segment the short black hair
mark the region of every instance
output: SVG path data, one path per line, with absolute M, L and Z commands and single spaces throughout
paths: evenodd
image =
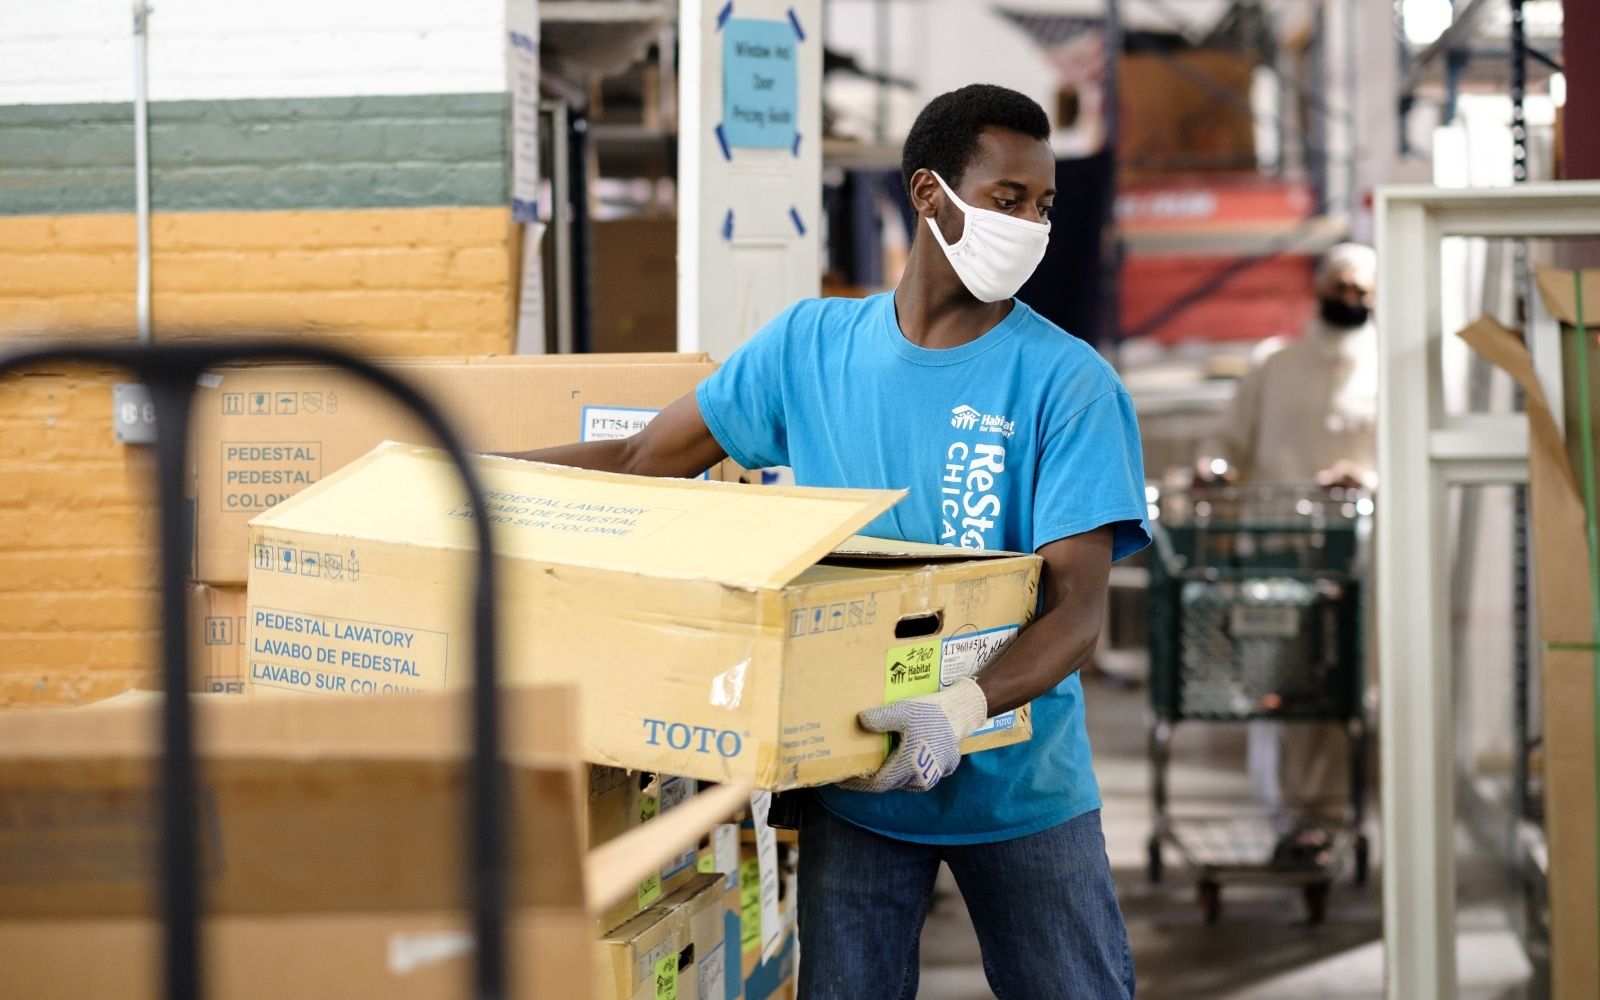
M 1006 128 L 1040 141 L 1048 140 L 1051 129 L 1047 114 L 1039 104 L 1020 92 L 992 84 L 972 84 L 934 98 L 919 113 L 904 143 L 902 159 L 902 182 L 909 194 L 912 175 L 919 169 L 929 169 L 937 173 L 953 188 L 958 187 L 965 170 L 977 153 L 980 134 L 987 127 Z

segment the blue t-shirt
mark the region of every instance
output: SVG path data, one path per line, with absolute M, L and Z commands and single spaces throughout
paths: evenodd
M 1096 352 L 1017 301 L 1005 320 L 973 342 L 950 349 L 927 349 L 907 341 L 898 324 L 892 293 L 867 298 L 802 300 L 773 320 L 698 388 L 696 397 L 706 425 L 731 458 L 748 468 L 790 466 L 800 486 L 909 489 L 909 497 L 868 525 L 864 535 L 1029 553 L 1054 540 L 1113 524 L 1113 560 L 1148 544 L 1141 447 L 1131 400 L 1111 367 Z M 981 843 L 1027 835 L 1067 821 L 1100 805 L 1085 725 L 1082 686 L 1076 673 L 1033 702 L 1033 738 L 1024 743 L 971 755 L 931 792 L 858 793 L 831 786 L 822 790 L 823 803 L 847 821 L 888 836 L 926 843 Z

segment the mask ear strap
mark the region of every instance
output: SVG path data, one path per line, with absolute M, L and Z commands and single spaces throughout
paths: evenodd
M 937 171 L 928 170 L 935 178 L 946 195 L 961 213 L 963 221 L 961 237 L 952 245 L 944 237 L 934 217 L 927 217 L 926 221 L 939 245 L 947 254 L 956 251 L 964 242 L 970 227 L 970 207 L 954 193 Z

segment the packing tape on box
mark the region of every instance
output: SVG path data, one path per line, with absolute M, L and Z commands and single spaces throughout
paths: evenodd
M 716 707 L 722 707 L 732 710 L 738 708 L 741 700 L 746 677 L 751 660 L 747 658 L 728 669 L 716 675 L 711 679 L 710 690 L 710 704 Z

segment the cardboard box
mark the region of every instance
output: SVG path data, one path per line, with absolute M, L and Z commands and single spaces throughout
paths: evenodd
M 694 779 L 657 775 L 597 765 L 588 765 L 587 844 L 593 848 L 669 811 L 695 794 L 697 783 Z M 692 848 L 663 864 L 658 873 L 642 881 L 635 897 L 619 903 L 599 914 L 599 930 L 610 932 L 662 898 L 671 894 L 696 876 L 696 851 Z
M 1121 112 L 1117 158 L 1121 170 L 1130 176 L 1152 173 L 1215 171 L 1255 171 L 1254 126 L 1250 108 L 1253 61 L 1233 51 L 1199 49 L 1167 54 L 1127 54 L 1121 59 L 1119 73 Z
M 190 453 L 195 530 L 195 579 L 209 584 L 242 585 L 253 557 L 247 543 L 249 519 L 333 472 L 388 438 L 430 444 L 434 440 L 410 415 L 380 393 L 339 370 L 322 367 L 263 365 L 221 369 L 207 375 L 196 393 Z M 471 449 L 483 451 L 518 451 L 632 434 L 668 404 L 689 393 L 716 368 L 706 355 L 646 355 L 619 357 L 602 355 L 445 359 L 391 362 L 387 364 L 439 405 Z
M 676 347 L 677 327 L 676 302 L 677 280 L 677 221 L 671 215 L 595 221 L 592 226 L 595 292 L 592 330 L 594 350 L 607 352 L 670 351 Z
M 189 589 L 190 607 L 192 683 L 191 690 L 197 693 L 242 693 L 247 689 L 245 658 L 246 593 L 244 587 L 217 587 L 198 583 Z
M 1460 333 L 1463 338 L 1488 360 L 1509 373 L 1524 390 L 1530 431 L 1529 480 L 1542 651 L 1544 804 L 1550 866 L 1548 884 L 1551 918 L 1551 983 L 1555 1000 L 1588 1000 L 1600 994 L 1600 952 L 1594 945 L 1600 934 L 1600 896 L 1597 892 L 1597 847 L 1595 725 L 1597 671 L 1600 667 L 1600 651 L 1592 651 L 1591 581 L 1585 549 L 1586 519 L 1579 481 L 1567 461 L 1565 445 L 1522 338 L 1485 316 Z M 1538 276 L 1542 291 L 1551 283 L 1545 271 Z M 1576 437 L 1576 421 L 1568 422 L 1569 437 Z M 1566 271 L 1566 285 L 1570 292 L 1572 275 Z M 1591 360 L 1600 361 L 1600 349 Z
M 465 704 L 459 695 L 365 700 L 197 698 L 202 773 L 201 870 L 205 885 L 207 969 L 213 995 L 235 1000 L 280 1000 L 284 997 L 433 998 L 461 989 L 472 949 L 464 912 L 462 766 L 466 755 Z M 144 695 L 108 707 L 0 713 L 0 935 L 6 994 L 38 1000 L 156 1000 L 160 926 L 152 917 L 154 824 L 149 805 L 159 695 Z M 574 703 L 570 692 L 545 688 L 506 693 L 508 786 L 517 822 L 509 890 L 515 979 L 541 995 L 586 996 L 593 927 L 584 906 Z
M 743 779 L 774 789 L 826 783 L 876 770 L 884 758 L 887 738 L 859 729 L 857 712 L 907 695 L 930 692 L 980 668 L 1036 614 L 1040 558 L 883 542 L 852 543 L 848 560 L 819 562 L 902 496 L 898 492 L 800 489 L 620 476 L 481 457 L 477 466 L 491 500 L 501 570 L 504 676 L 512 683 L 570 682 L 580 687 L 586 708 L 585 753 L 590 761 L 712 780 Z M 391 442 L 253 521 L 251 542 L 291 569 L 309 553 L 343 557 L 345 572 L 338 578 L 252 568 L 249 599 L 251 688 L 344 694 L 445 688 L 467 683 L 466 581 L 474 560 L 465 495 L 439 452 Z M 1020 742 L 1032 733 L 1025 708 L 996 720 L 962 744 L 966 751 Z
M 657 1000 L 664 997 L 721 998 L 728 958 L 723 939 L 721 880 L 715 876 L 697 874 L 690 883 L 602 938 L 596 946 L 597 1000 Z

